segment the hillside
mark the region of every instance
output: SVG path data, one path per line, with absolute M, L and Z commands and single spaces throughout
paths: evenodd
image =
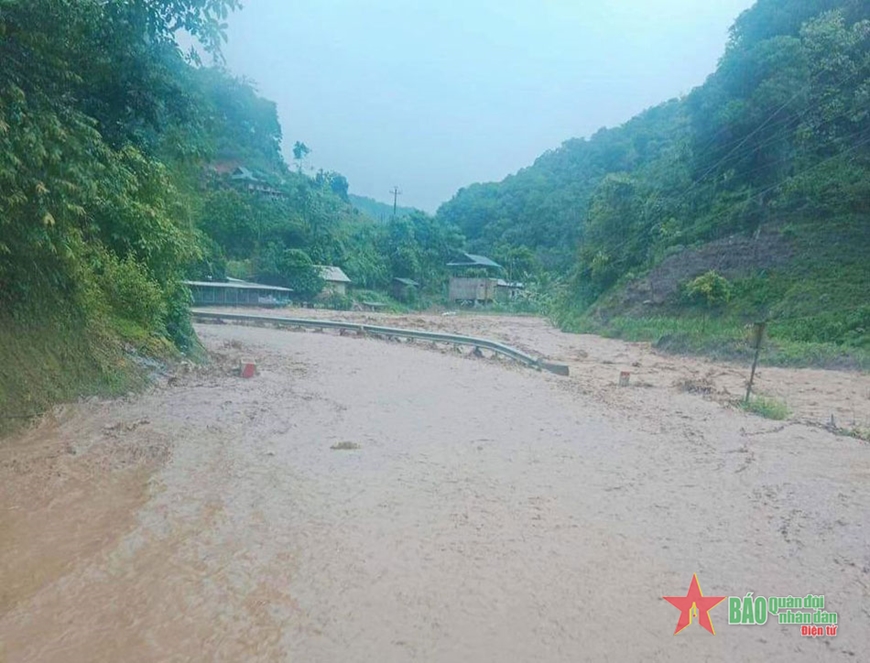
M 683 145 L 688 134 L 685 105 L 678 101 L 673 101 L 647 111 L 620 128 L 601 130 L 589 139 L 573 139 L 539 157 L 533 165 L 498 183 L 474 184 L 462 189 L 438 210 L 437 217 L 460 228 L 468 238 L 471 248 L 482 253 L 498 253 L 500 246 L 527 247 L 533 250 L 544 268 L 563 272 L 572 268 L 576 255 L 576 248 L 594 195 L 603 191 L 602 182 L 609 175 L 649 171 L 656 166 L 678 169 L 684 157 Z M 662 183 L 655 172 L 649 172 L 650 185 Z
M 870 13 L 861 0 L 761 0 L 737 20 L 718 69 L 690 95 L 653 107 L 619 128 L 602 130 L 587 139 L 572 139 L 501 183 L 471 184 L 442 206 L 435 218 L 405 207 L 393 218 L 391 206 L 349 194 L 350 184 L 341 173 L 321 170 L 311 177 L 287 166 L 281 148 L 284 133 L 274 103 L 259 96 L 250 82 L 231 77 L 220 65 L 226 13 L 239 8 L 237 0 L 177 0 L 142 4 L 117 0 L 0 0 L 0 340 L 0 430 L 37 414 L 52 403 L 86 394 L 124 393 L 167 360 L 198 353 L 184 280 L 244 276 L 291 287 L 304 298 L 320 291 L 318 264 L 340 265 L 359 289 L 386 289 L 396 276 L 421 282 L 425 301 L 442 297 L 449 259 L 462 249 L 489 255 L 529 285 L 523 307 L 546 311 L 565 328 L 651 339 L 665 347 L 730 355 L 746 353 L 745 324 L 769 319 L 773 358 L 784 363 L 870 364 Z M 182 30 L 201 46 L 196 52 L 182 52 L 175 37 Z M 334 307 L 349 307 L 347 298 L 333 298 Z
M 389 219 L 393 216 L 393 206 L 368 197 L 352 194 L 348 194 L 349 202 L 362 213 L 373 219 L 381 221 Z M 398 217 L 405 217 L 421 211 L 414 208 L 397 206 L 396 212 Z
M 236 0 L 178 0 L 171 3 L 132 3 L 113 0 L 0 0 L 0 243 L 0 431 L 22 424 L 53 403 L 91 394 L 117 394 L 141 384 L 166 361 L 198 353 L 198 341 L 189 322 L 190 296 L 182 281 L 191 278 L 222 279 L 230 269 L 305 291 L 319 288 L 316 264 L 340 264 L 360 287 L 385 287 L 394 275 L 415 277 L 435 289 L 447 255 L 463 243 L 461 236 L 420 213 L 381 224 L 361 213 L 347 201 L 347 180 L 338 173 L 321 171 L 311 178 L 288 168 L 281 152 L 282 131 L 275 104 L 258 96 L 251 84 L 200 62 L 201 55 L 181 51 L 175 36 L 182 29 L 200 44 L 202 56 L 220 62 L 226 12 L 239 8 Z
M 853 0 L 762 0 L 735 21 L 727 49 L 716 71 L 692 94 L 649 110 L 619 128 L 601 131 L 588 139 L 572 139 L 504 182 L 469 186 L 440 208 L 438 217 L 458 225 L 478 252 L 497 252 L 504 244 L 533 251 L 542 269 L 561 280 L 563 288 L 553 314 L 565 328 L 600 331 L 656 340 L 665 336 L 672 346 L 709 351 L 723 344 L 744 345 L 744 324 L 759 319 L 771 319 L 770 333 L 780 360 L 800 362 L 852 354 L 870 346 L 870 204 L 870 5 Z M 784 350 L 791 342 L 821 344 L 810 351 Z

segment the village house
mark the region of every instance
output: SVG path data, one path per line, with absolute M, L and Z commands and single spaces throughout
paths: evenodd
M 233 185 L 243 189 L 269 197 L 278 199 L 286 197 L 285 193 L 271 186 L 264 175 L 257 173 L 243 166 L 240 166 L 235 169 L 230 177 L 230 181 Z
M 481 303 L 490 303 L 495 300 L 498 280 L 495 275 L 501 270 L 501 266 L 485 256 L 464 253 L 463 258 L 448 264 L 454 274 L 450 279 L 448 296 L 450 301 L 476 304 Z
M 347 288 L 352 282 L 339 266 L 324 266 L 318 265 L 320 276 L 324 282 L 324 287 L 320 296 L 338 295 L 343 296 L 347 296 Z
M 391 286 L 391 295 L 396 299 L 400 301 L 407 302 L 415 299 L 420 286 L 420 284 L 413 280 L 408 278 L 400 278 L 398 277 L 393 279 Z
M 507 281 L 503 279 L 497 279 L 496 288 L 497 299 L 501 301 L 510 301 L 518 298 L 525 288 L 524 284 L 520 282 Z

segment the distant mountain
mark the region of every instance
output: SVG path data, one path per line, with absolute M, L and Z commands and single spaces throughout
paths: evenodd
M 348 197 L 350 203 L 361 212 L 377 220 L 386 220 L 392 217 L 393 213 L 393 205 L 381 202 L 368 197 L 351 194 Z M 397 211 L 397 216 L 402 217 L 420 211 L 415 208 L 398 206 Z

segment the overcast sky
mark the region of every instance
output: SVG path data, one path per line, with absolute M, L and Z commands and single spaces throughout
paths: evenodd
M 730 24 L 753 0 L 417 0 L 246 0 L 244 9 L 231 18 L 226 56 L 230 70 L 254 80 L 261 94 L 277 102 L 289 162 L 293 143 L 300 139 L 312 149 L 309 165 L 343 173 L 349 179 L 351 192 L 387 201 L 393 184 L 404 192 L 399 203 L 433 211 L 460 188 L 474 182 L 498 180 L 533 162 L 538 155 L 572 137 L 587 137 L 603 126 L 617 126 L 645 108 L 690 91 L 711 73 L 724 49 Z

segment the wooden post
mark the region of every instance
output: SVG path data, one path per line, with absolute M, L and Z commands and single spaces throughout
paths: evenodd
M 744 402 L 748 404 L 750 399 L 761 348 L 766 327 L 766 322 L 760 322 L 753 325 L 753 339 L 755 350 L 754 360 L 752 366 L 751 373 L 747 388 L 746 396 Z

